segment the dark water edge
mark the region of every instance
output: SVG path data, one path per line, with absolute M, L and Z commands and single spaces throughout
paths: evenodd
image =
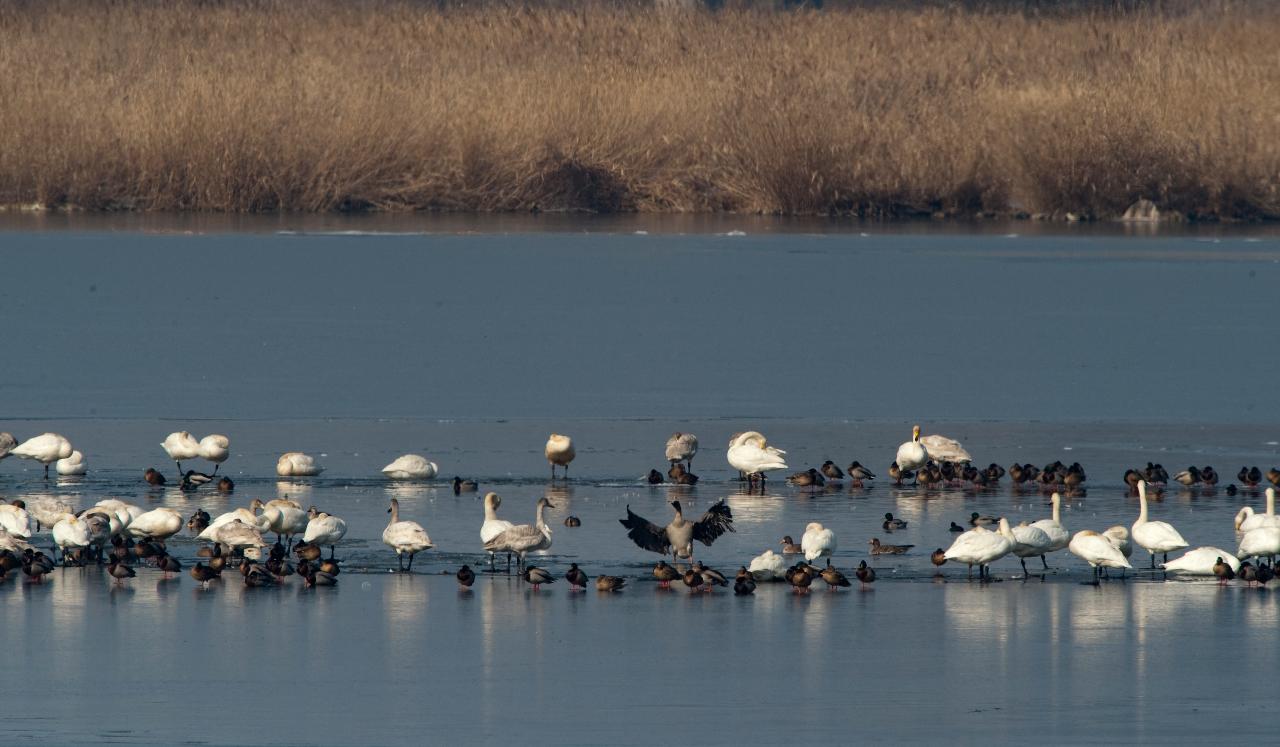
M 872 232 L 898 234 L 1000 234 L 1139 237 L 1218 236 L 1266 238 L 1280 236 L 1280 222 L 1125 222 L 1118 220 L 1074 221 L 1021 219 L 1010 217 L 907 218 L 878 220 L 849 217 L 776 216 L 724 213 L 645 213 L 599 214 L 578 212 L 510 213 L 398 212 L 339 213 L 261 213 L 257 214 L 71 211 L 8 211 L 0 211 L 0 231 L 108 231 L 211 234 L 224 233 L 269 233 L 281 231 L 355 233 L 359 232 L 429 234 L 472 233 L 601 233 L 710 234 L 734 231 L 763 234 Z

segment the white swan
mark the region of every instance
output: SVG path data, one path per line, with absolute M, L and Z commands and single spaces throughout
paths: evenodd
M 206 539 L 228 548 L 256 548 L 267 547 L 268 543 L 263 538 L 258 528 L 236 519 L 215 528 L 211 526 L 206 538 L 206 533 L 202 533 L 201 538 Z
M 1128 528 L 1121 525 L 1115 525 L 1105 530 L 1101 533 L 1126 559 L 1130 558 L 1132 553 L 1132 544 L 1130 540 L 1130 532 Z
M 280 456 L 277 463 L 277 475 L 282 477 L 303 476 L 315 476 L 320 474 L 325 470 L 316 464 L 314 458 L 302 452 L 287 452 Z
M 1242 507 L 1236 515 L 1234 521 L 1236 532 L 1244 533 L 1260 527 L 1269 526 L 1280 526 L 1280 516 L 1275 515 L 1275 488 L 1266 488 L 1266 513 L 1258 514 L 1249 506 Z
M 1028 525 L 1024 522 L 1012 528 L 1015 544 L 1012 550 L 1013 554 L 1020 559 L 1025 575 L 1027 571 L 1025 561 L 1025 557 L 1041 557 L 1046 569 L 1048 564 L 1044 560 L 1044 554 L 1050 551 L 1053 542 L 1049 535 L 1041 528 Z
M 136 538 L 148 538 L 164 540 L 176 534 L 181 530 L 185 523 L 182 515 L 176 510 L 166 507 L 160 507 L 144 513 L 133 519 L 128 528 L 129 534 Z
M 485 517 L 480 530 L 480 537 L 483 545 L 514 526 L 511 522 L 497 518 L 497 509 L 501 503 L 501 498 L 497 493 L 489 492 L 484 496 L 484 507 Z M 491 569 L 495 567 L 495 552 L 489 552 Z M 510 563 L 510 556 L 508 552 L 508 571 Z
M 1070 541 L 1068 548 L 1070 552 L 1085 560 L 1093 570 L 1095 578 L 1099 575 L 1101 568 L 1107 568 L 1128 569 L 1132 567 L 1127 559 L 1112 543 L 1108 538 L 1092 530 L 1082 530 L 1074 535 Z
M 1056 552 L 1066 548 L 1071 538 L 1069 532 L 1061 522 L 1060 516 L 1061 498 L 1060 494 L 1056 492 L 1051 496 L 1052 512 L 1052 517 L 1032 522 L 1030 526 L 1042 529 L 1049 537 L 1052 543 L 1046 553 Z M 1047 561 L 1044 566 L 1047 568 Z
M 216 474 L 221 463 L 225 462 L 229 457 L 229 439 L 226 435 L 218 434 L 210 434 L 200 440 L 198 446 L 199 456 L 204 459 L 215 464 L 214 474 Z
M 961 534 L 944 554 L 946 559 L 967 563 L 970 577 L 972 565 L 979 565 L 980 578 L 989 577 L 989 564 L 1011 552 L 1016 542 L 1007 519 L 1001 518 L 998 532 L 990 531 L 981 526 L 976 527 Z
M 689 462 L 690 469 L 692 458 L 696 455 L 699 446 L 697 438 L 693 433 L 676 432 L 668 439 L 665 449 L 665 457 L 670 463 Z
M 0 551 L 8 551 L 20 556 L 24 554 L 27 549 L 36 549 L 24 539 L 10 534 L 4 530 L 0 528 Z
M 771 550 L 767 550 L 760 555 L 753 558 L 747 569 L 757 581 L 771 581 L 783 579 L 788 565 L 783 555 L 775 553 Z
M 56 470 L 58 474 L 66 476 L 72 476 L 85 475 L 87 472 L 87 464 L 84 455 L 78 450 L 73 450 L 70 456 L 58 460 L 55 465 Z
M 748 476 L 759 475 L 763 481 L 765 472 L 787 469 L 788 467 L 783 457 L 787 452 L 768 445 L 766 438 L 759 432 L 749 431 L 737 435 L 730 441 L 726 459 L 730 465 Z
M 912 440 L 901 444 L 898 449 L 895 460 L 901 470 L 916 470 L 930 459 L 930 454 L 920 439 L 920 425 L 914 425 Z
M 24 459 L 32 459 L 45 465 L 45 477 L 48 477 L 49 465 L 57 461 L 71 456 L 73 451 L 71 444 L 67 439 L 59 434 L 48 432 L 23 442 L 12 449 L 11 454 Z
M 36 531 L 33 518 L 24 505 L 17 505 L 0 502 L 0 529 L 15 537 L 28 540 Z
M 414 454 L 406 454 L 396 459 L 381 470 L 388 477 L 392 479 L 430 479 L 436 477 L 438 470 L 437 464 L 428 460 L 422 456 Z
M 104 508 L 116 512 L 116 513 L 124 527 L 128 527 L 132 521 L 144 513 L 141 507 L 118 499 L 110 498 L 99 500 L 95 505 L 97 508 Z
M 567 478 L 569 463 L 573 461 L 576 455 L 576 451 L 571 438 L 563 435 L 551 433 L 544 447 L 544 454 L 551 467 L 553 480 L 555 476 L 555 469 L 557 465 L 564 467 L 564 477 Z
M 200 444 L 191 433 L 184 431 L 178 431 L 168 435 L 161 445 L 166 452 L 170 459 L 174 461 L 180 476 L 184 473 L 180 461 L 198 458 L 200 454 Z
M 388 511 L 391 515 L 391 519 L 381 535 L 383 543 L 393 548 L 397 555 L 398 562 L 402 571 L 411 571 L 412 563 L 416 553 L 432 548 L 433 544 L 423 527 L 416 522 L 399 520 L 399 505 L 397 499 L 392 497 Z M 409 559 L 407 569 L 403 563 L 403 553 L 408 553 Z
M 270 531 L 270 525 L 268 517 L 256 514 L 256 508 L 262 505 L 258 499 L 254 499 L 249 508 L 237 508 L 219 515 L 212 520 L 207 528 L 197 536 L 197 540 L 217 541 L 215 538 L 219 529 L 225 525 L 237 521 L 252 527 L 260 532 Z
M 553 506 L 546 497 L 541 497 L 536 504 L 536 519 L 534 525 L 516 525 L 502 532 L 485 543 L 483 548 L 490 553 L 504 551 L 517 554 L 520 567 L 524 568 L 524 560 L 527 553 L 549 549 L 552 544 L 552 532 L 543 519 L 544 508 Z
M 92 538 L 87 522 L 70 514 L 68 514 L 53 524 L 51 532 L 55 544 L 62 549 L 65 557 L 68 551 L 89 546 Z
M 1274 564 L 1275 557 L 1280 554 L 1280 527 L 1264 526 L 1249 531 L 1241 538 L 1236 555 L 1242 559 L 1253 557 L 1261 558 L 1266 557 Z
M 1165 562 L 1167 562 L 1167 552 L 1188 547 L 1188 544 L 1171 524 L 1160 521 L 1148 521 L 1148 506 L 1144 481 L 1140 480 L 1137 484 L 1140 502 L 1140 515 L 1131 528 L 1131 535 L 1134 542 L 1148 551 L 1151 557 L 1151 568 L 1155 567 L 1154 555 L 1160 553 L 1164 555 Z
M 257 510 L 261 509 L 263 513 L 254 520 L 265 525 L 261 530 L 276 533 L 278 541 L 282 536 L 287 538 L 291 547 L 294 535 L 304 533 L 309 520 L 307 513 L 301 510 L 300 505 L 293 501 L 285 499 L 276 499 L 264 504 L 258 499 L 254 499 L 250 505 L 250 510 L 256 514 Z
M 1238 571 L 1241 561 L 1233 554 L 1216 547 L 1206 546 L 1189 550 L 1180 557 L 1163 564 L 1164 571 L 1195 575 L 1214 576 L 1214 566 L 1219 558 L 1231 566 L 1233 571 Z
M 320 545 L 329 545 L 331 549 L 330 559 L 334 556 L 336 543 L 344 537 L 347 531 L 347 524 L 343 519 L 317 510 L 313 505 L 308 512 L 308 521 L 304 535 L 304 541 L 309 544 Z
M 18 442 L 12 434 L 7 432 L 0 432 L 0 461 L 8 457 Z
M 822 557 L 830 557 L 834 552 L 837 546 L 836 536 L 833 531 L 816 522 L 812 522 L 807 525 L 801 540 L 801 548 L 807 562 L 811 563 L 815 560 Z
M 920 442 L 926 450 L 930 458 L 936 461 L 967 462 L 971 461 L 971 456 L 958 441 L 941 435 L 932 434 L 920 438 Z

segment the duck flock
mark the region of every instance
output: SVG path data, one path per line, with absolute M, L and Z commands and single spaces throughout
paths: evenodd
M 200 508 L 187 518 L 169 506 L 148 510 L 112 497 L 82 509 L 56 497 L 42 496 L 27 500 L 0 501 L 0 581 L 19 572 L 32 583 L 40 583 L 59 566 L 100 566 L 120 585 L 144 567 L 166 575 L 186 573 L 206 588 L 229 568 L 238 570 L 246 587 L 275 587 L 295 575 L 307 586 L 336 586 L 341 569 L 336 550 L 348 531 L 342 517 L 286 499 L 260 500 L 213 517 Z M 1052 516 L 1012 526 L 1007 518 L 972 513 L 963 525 L 951 521 L 952 542 L 930 553 L 932 565 L 963 564 L 981 580 L 990 580 L 990 564 L 1009 556 L 1019 559 L 1025 579 L 1031 575 L 1025 560 L 1038 557 L 1046 570 L 1049 555 L 1065 550 L 1090 565 L 1095 585 L 1113 570 L 1128 571 L 1134 545 L 1149 552 L 1151 568 L 1170 573 L 1210 576 L 1264 586 L 1274 578 L 1274 559 L 1280 552 L 1280 517 L 1275 514 L 1275 488 L 1280 485 L 1280 470 L 1242 467 L 1236 477 L 1246 489 L 1267 483 L 1265 513 L 1244 505 L 1234 516 L 1235 552 L 1209 545 L 1193 548 L 1171 524 L 1150 518 L 1149 492 L 1156 499 L 1168 483 L 1213 488 L 1220 480 L 1213 467 L 1190 467 L 1171 476 L 1159 464 L 1127 470 L 1122 479 L 1139 500 L 1139 513 L 1132 525 L 1068 531 L 1061 517 L 1062 496 L 1084 494 L 1087 473 L 1079 463 L 976 467 L 961 443 L 940 435 L 923 436 L 917 425 L 888 468 L 888 477 L 897 484 L 909 482 L 925 489 L 939 485 L 991 488 L 1008 475 L 1017 490 L 1030 486 L 1051 495 Z M 663 588 L 680 582 L 694 594 L 732 585 L 735 594 L 750 595 L 761 582 L 786 582 L 799 594 L 819 583 L 834 591 L 853 584 L 831 561 L 838 544 L 833 530 L 810 521 L 797 544 L 790 535 L 782 537 L 780 553 L 770 549 L 742 564 L 731 578 L 694 558 L 696 543 L 708 547 L 734 528 L 731 509 L 722 498 L 698 516 L 686 517 L 680 500 L 669 501 L 674 516 L 662 525 L 627 510 L 619 520 L 626 537 L 640 549 L 661 555 L 651 574 Z M 528 555 L 551 549 L 553 533 L 543 513 L 554 506 L 546 496 L 536 501 L 532 524 L 514 524 L 498 517 L 502 497 L 490 491 L 484 495 L 478 547 L 486 554 L 490 572 L 496 573 L 498 556 L 535 590 L 558 580 L 553 572 L 527 563 Z M 230 455 L 230 438 L 217 433 L 199 439 L 184 430 L 170 434 L 160 445 L 176 466 L 181 490 L 196 492 L 209 483 L 222 494 L 235 491 L 231 479 L 216 473 Z M 766 483 L 768 473 L 789 470 L 785 454 L 757 431 L 733 434 L 725 456 L 749 491 Z M 62 435 L 48 432 L 19 443 L 10 433 L 0 433 L 0 461 L 10 456 L 34 460 L 66 476 L 86 473 L 85 457 Z M 397 557 L 398 571 L 411 572 L 415 556 L 437 547 L 420 524 L 400 517 L 399 501 L 391 498 L 382 541 Z M 666 443 L 667 475 L 652 469 L 645 480 L 651 484 L 696 485 L 692 464 L 699 447 L 693 433 L 674 433 Z M 823 465 L 790 474 L 785 481 L 800 488 L 821 488 L 847 480 L 856 487 L 878 477 L 856 460 L 844 469 L 827 460 Z M 410 453 L 381 469 L 390 480 L 429 480 L 438 476 L 437 464 Z M 570 437 L 552 433 L 543 449 L 554 480 L 560 467 L 564 480 L 577 453 Z M 278 476 L 317 476 L 324 470 L 308 454 L 287 451 L 277 462 Z M 202 544 L 193 565 L 170 555 L 166 542 L 185 529 Z M 870 539 L 869 556 L 908 554 L 915 546 Z M 575 563 L 561 576 L 574 590 L 587 588 L 591 578 Z M 629 579 L 601 574 L 593 582 L 600 592 L 624 590 Z M 851 575 L 865 588 L 876 582 L 876 571 L 863 560 Z M 466 564 L 454 575 L 462 588 L 471 588 L 478 574 Z M 886 512 L 881 528 L 888 533 L 905 530 L 908 523 Z M 479 491 L 476 481 L 453 477 L 454 493 Z M 168 483 L 162 471 L 148 467 L 142 479 L 154 486 Z M 182 467 L 197 458 L 213 464 L 211 473 Z M 582 522 L 570 515 L 564 525 L 575 528 Z M 37 545 L 49 539 L 50 556 Z M 1187 550 L 1171 561 L 1167 553 Z

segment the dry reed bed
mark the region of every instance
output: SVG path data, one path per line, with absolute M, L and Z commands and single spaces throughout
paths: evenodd
M 1068 211 L 1100 217 L 1115 215 L 1140 196 L 1188 216 L 1249 219 L 1280 214 L 1280 13 L 1234 4 L 1188 14 L 1069 15 L 1055 18 L 931 9 L 854 9 L 820 12 L 663 12 L 631 6 L 593 5 L 578 9 L 490 7 L 443 11 L 402 3 L 85 3 L 69 2 L 0 5 L 0 202 L 110 208 L 237 211 L 349 209 L 735 211 L 879 215 Z

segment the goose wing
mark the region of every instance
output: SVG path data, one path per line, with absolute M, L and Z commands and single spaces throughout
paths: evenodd
M 670 548 L 670 542 L 665 527 L 661 527 L 632 512 L 628 504 L 627 509 L 627 518 L 619 520 L 622 525 L 628 529 L 628 537 L 640 548 L 663 554 L 667 553 Z M 695 524 L 695 537 L 698 532 Z
M 693 532 L 693 538 L 709 546 L 718 538 L 726 532 L 734 532 L 732 514 L 724 499 L 720 499 L 708 509 L 698 521 L 694 523 Z

